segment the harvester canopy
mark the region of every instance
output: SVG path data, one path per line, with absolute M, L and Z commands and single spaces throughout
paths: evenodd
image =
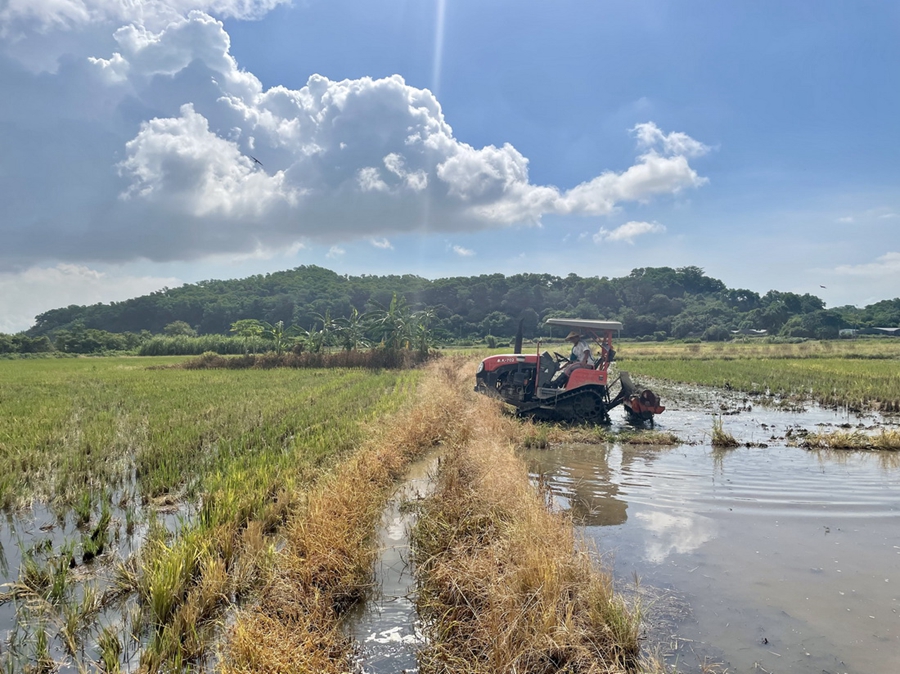
M 621 322 L 615 321 L 607 321 L 584 319 L 556 318 L 549 318 L 544 322 L 548 325 L 575 328 L 586 332 L 621 331 L 623 327 Z

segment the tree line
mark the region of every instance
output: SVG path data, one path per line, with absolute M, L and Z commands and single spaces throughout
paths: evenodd
M 526 339 L 549 335 L 544 320 L 561 316 L 622 321 L 624 337 L 652 340 L 681 339 L 721 340 L 729 338 L 734 330 L 749 328 L 788 338 L 835 338 L 841 329 L 900 325 L 900 297 L 860 308 L 850 306 L 828 309 L 818 296 L 771 290 L 763 295 L 747 289 L 731 289 L 696 266 L 636 268 L 629 275 L 617 278 L 540 274 L 494 274 L 431 280 L 412 275 L 341 275 L 318 266 L 303 266 L 296 269 L 234 280 L 210 280 L 161 291 L 121 302 L 59 308 L 38 315 L 32 328 L 18 335 L 0 335 L 0 353 L 56 350 L 77 353 L 134 349 L 159 335 L 235 336 L 232 327 L 240 321 L 254 321 L 302 333 L 320 331 L 327 322 L 351 324 L 364 342 L 385 339 L 368 323 L 401 305 L 408 316 L 427 312 L 429 338 L 447 345 L 513 337 L 520 324 Z

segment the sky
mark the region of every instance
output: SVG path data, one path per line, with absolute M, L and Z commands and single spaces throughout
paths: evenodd
M 0 333 L 26 330 L 40 312 L 68 305 L 115 301 L 206 279 L 237 278 L 315 264 L 346 274 L 417 274 L 428 278 L 500 272 L 617 277 L 639 267 L 696 265 L 730 287 L 816 294 L 831 307 L 900 297 L 900 3 L 886 1 L 672 0 L 487 0 L 0 0 Z

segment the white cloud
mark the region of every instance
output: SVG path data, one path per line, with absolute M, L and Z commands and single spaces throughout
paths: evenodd
M 632 166 L 620 171 L 607 171 L 568 190 L 530 182 L 528 159 L 510 144 L 476 148 L 456 138 L 432 92 L 407 85 L 400 76 L 337 81 L 313 74 L 302 89 L 265 88 L 253 74 L 241 70 L 230 52 L 230 39 L 222 23 L 198 9 L 229 16 L 253 16 L 277 4 L 277 0 L 175 0 L 167 3 L 142 3 L 157 16 L 173 14 L 167 23 L 132 22 L 110 30 L 107 51 L 65 61 L 56 75 L 17 72 L 10 93 L 11 99 L 37 101 L 28 107 L 0 103 L 0 135 L 5 161 L 16 166 L 16 185 L 0 186 L 0 202 L 11 204 L 9 217 L 0 223 L 0 269 L 57 261 L 189 260 L 215 254 L 237 255 L 286 248 L 302 241 L 329 245 L 355 239 L 381 239 L 392 234 L 415 231 L 468 232 L 517 224 L 539 224 L 545 215 L 605 215 L 626 204 L 702 186 L 706 181 L 688 163 L 709 148 L 680 132 L 663 133 L 652 121 L 634 127 L 641 153 Z M 49 24 L 76 28 L 80 22 L 134 19 L 116 1 L 60 0 L 35 4 Z M 5 21 L 25 19 L 25 4 L 8 5 Z M 47 150 L 39 155 L 31 150 L 37 141 Z
M 7 0 L 0 12 L 0 36 L 14 29 L 18 31 L 32 30 L 43 32 L 75 29 L 89 24 L 113 21 L 122 23 L 133 22 L 154 25 L 174 20 L 194 10 L 200 10 L 216 16 L 247 19 L 260 17 L 279 4 L 289 3 L 289 0 L 56 0 Z
M 392 250 L 394 247 L 388 239 L 384 238 L 371 238 L 370 243 L 375 247 L 381 249 L 388 249 Z
M 179 279 L 147 276 L 137 276 L 124 273 L 104 273 L 82 265 L 60 264 L 53 267 L 33 267 L 19 273 L 0 273 L 0 332 L 13 333 L 25 330 L 33 325 L 36 314 L 52 309 L 73 304 L 92 304 L 100 302 L 120 301 L 152 292 L 164 287 L 178 287 L 183 284 Z
M 841 224 L 851 224 L 855 223 L 866 224 L 878 224 L 877 221 L 898 218 L 900 215 L 888 207 L 874 207 L 836 218 L 835 222 Z
M 631 132 L 637 137 L 639 146 L 655 153 L 660 148 L 664 154 L 672 156 L 699 157 L 709 152 L 712 148 L 700 142 L 681 132 L 671 132 L 665 135 L 652 121 L 636 125 Z
M 840 265 L 835 268 L 835 273 L 846 276 L 864 277 L 879 281 L 886 281 L 891 280 L 895 281 L 893 288 L 900 288 L 900 252 L 888 252 L 872 262 L 855 265 Z
M 463 247 L 459 245 L 453 245 L 451 249 L 455 253 L 460 256 L 465 257 L 470 257 L 475 255 L 475 251 Z
M 655 222 L 630 221 L 612 230 L 601 228 L 598 232 L 593 235 L 593 241 L 598 244 L 607 241 L 621 241 L 633 244 L 635 238 L 648 234 L 659 234 L 667 232 L 665 226 Z
M 270 211 L 275 203 L 294 203 L 297 193 L 284 185 L 284 172 L 277 172 L 271 176 L 257 168 L 254 161 L 241 153 L 237 145 L 210 132 L 207 119 L 195 112 L 192 104 L 184 104 L 179 118 L 155 119 L 143 124 L 137 136 L 125 145 L 127 158 L 119 165 L 122 173 L 131 179 L 131 186 L 121 195 L 124 200 L 137 199 L 174 204 L 177 211 L 200 218 L 211 215 L 241 220 L 260 216 Z
M 336 246 L 331 246 L 326 256 L 327 258 L 331 259 L 335 259 L 342 256 L 346 253 L 345 249 L 335 245 Z

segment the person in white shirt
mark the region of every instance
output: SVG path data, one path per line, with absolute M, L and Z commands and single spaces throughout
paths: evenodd
M 561 388 L 565 386 L 572 371 L 583 368 L 593 369 L 594 363 L 589 345 L 583 340 L 581 335 L 576 331 L 571 331 L 565 339 L 571 341 L 573 345 L 569 360 L 570 364 L 565 367 L 562 374 L 553 384 Z

